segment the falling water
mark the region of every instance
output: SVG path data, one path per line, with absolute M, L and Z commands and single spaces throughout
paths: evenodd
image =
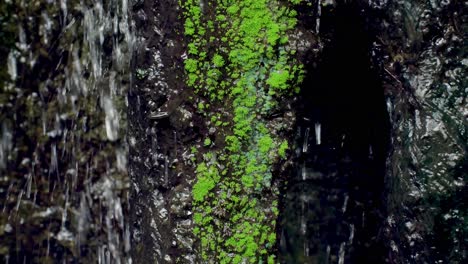
M 315 123 L 315 133 L 316 141 L 316 145 L 320 145 L 321 143 L 321 124 L 319 123 Z
M 297 127 L 296 141 L 295 174 L 289 178 L 283 199 L 284 206 L 281 224 L 282 232 L 279 257 L 280 263 L 382 263 L 381 242 L 377 240 L 378 230 L 378 223 L 382 221 L 379 201 L 382 193 L 387 139 L 386 122 L 388 115 L 385 111 L 385 99 L 378 75 L 370 64 L 369 49 L 371 36 L 360 19 L 360 10 L 349 5 L 337 7 L 334 11 L 324 5 L 321 11 L 320 33 L 324 38 L 330 38 L 325 44 L 319 64 L 307 66 L 308 74 L 303 85 Z M 380 151 L 369 157 L 369 145 Z M 374 256 L 369 255 L 370 250 Z
M 0 196 L 3 210 L 0 214 L 0 262 L 15 263 L 20 262 L 31 263 L 86 261 L 102 263 L 131 263 L 128 220 L 125 216 L 128 209 L 127 194 L 128 184 L 126 162 L 127 149 L 125 136 L 126 122 L 125 107 L 127 90 L 130 78 L 130 60 L 134 44 L 133 27 L 129 19 L 128 0 L 99 0 L 95 1 L 55 0 L 36 0 L 32 1 L 7 1 L 0 3 L 2 31 L 0 78 Z

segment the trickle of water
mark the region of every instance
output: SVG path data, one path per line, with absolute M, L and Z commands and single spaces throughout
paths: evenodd
M 351 245 L 354 238 L 354 234 L 355 230 L 354 224 L 350 224 L 350 233 L 348 243 Z
M 11 80 L 16 80 L 17 76 L 17 65 L 16 56 L 15 56 L 13 51 L 11 51 L 8 56 L 8 73 L 10 76 Z
M 347 208 L 349 197 L 350 196 L 346 194 L 345 197 L 342 208 L 342 212 L 345 213 Z
M 315 131 L 316 145 L 320 145 L 321 143 L 321 123 L 315 123 Z
M 344 242 L 342 242 L 340 246 L 339 253 L 339 259 L 338 264 L 344 264 L 345 250 L 346 243 Z
M 302 151 L 304 153 L 306 153 L 308 149 L 308 141 L 309 137 L 310 129 L 311 128 L 307 127 L 305 132 Z
M 6 167 L 8 154 L 12 147 L 12 135 L 10 131 L 6 126 L 4 123 L 1 127 L 0 146 L 0 169 L 5 169 Z
M 317 3 L 317 13 L 316 22 L 316 26 L 315 30 L 316 34 L 319 34 L 320 32 L 320 24 L 321 14 L 322 0 L 318 0 Z
M 330 259 L 331 248 L 330 245 L 327 245 L 326 250 L 326 261 L 328 264 L 328 260 Z
M 111 98 L 109 97 L 105 97 L 101 100 L 103 101 L 103 106 L 105 114 L 105 120 L 106 134 L 108 139 L 112 141 L 114 141 L 118 139 L 119 124 L 119 116 L 117 111 Z

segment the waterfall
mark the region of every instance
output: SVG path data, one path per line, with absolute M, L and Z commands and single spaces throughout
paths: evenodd
M 105 263 L 131 263 L 128 220 L 126 214 L 128 207 L 127 191 L 129 186 L 127 173 L 126 116 L 127 92 L 130 81 L 130 62 L 134 45 L 133 26 L 130 20 L 128 0 L 100 0 L 94 1 L 48 0 L 44 1 L 8 1 L 0 4 L 1 9 L 8 11 L 1 21 L 6 30 L 2 36 L 2 49 L 0 56 L 7 59 L 0 70 L 8 74 L 0 76 L 0 197 L 2 201 L 0 217 L 0 239 L 2 243 L 0 258 L 7 262 L 39 263 L 50 261 L 69 262 L 78 260 Z

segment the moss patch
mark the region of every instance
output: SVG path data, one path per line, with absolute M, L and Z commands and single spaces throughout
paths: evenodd
M 274 0 L 208 1 L 187 0 L 180 4 L 184 7 L 185 23 L 185 34 L 191 41 L 188 46 L 188 57 L 185 61 L 188 85 L 194 89 L 198 96 L 193 103 L 198 106 L 198 111 L 205 116 L 211 129 L 215 129 L 216 144 L 211 144 L 211 139 L 205 140 L 200 155 L 198 155 L 197 180 L 193 187 L 194 232 L 200 239 L 200 254 L 202 259 L 214 261 L 218 263 L 274 263 L 275 259 L 273 247 L 276 241 L 275 220 L 278 213 L 277 204 L 278 189 L 272 184 L 272 168 L 274 163 L 285 157 L 288 145 L 276 132 L 263 117 L 283 98 L 298 91 L 297 86 L 303 74 L 303 69 L 293 56 L 294 52 L 288 51 L 285 47 L 288 41 L 287 33 L 296 25 L 296 12 Z

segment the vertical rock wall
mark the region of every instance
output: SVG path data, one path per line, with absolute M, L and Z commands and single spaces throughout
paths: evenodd
M 387 82 L 387 103 L 391 118 L 392 128 L 393 149 L 388 163 L 387 188 L 387 207 L 388 215 L 385 232 L 389 240 L 389 262 L 394 263 L 464 263 L 467 258 L 467 252 L 463 245 L 468 242 L 466 197 L 467 165 L 467 86 L 466 72 L 467 67 L 466 24 L 467 19 L 466 5 L 460 1 L 430 1 L 426 2 L 396 1 L 381 8 L 388 15 L 382 24 L 381 45 L 383 51 L 385 78 Z
M 238 217 L 234 212 L 243 212 L 243 205 L 231 205 L 230 199 L 238 186 L 240 196 L 255 197 L 256 189 L 250 192 L 248 186 L 256 186 L 258 179 L 235 165 L 242 160 L 242 153 L 262 153 L 255 148 L 258 135 L 249 140 L 249 132 L 243 135 L 242 120 L 254 113 L 240 101 L 250 82 L 260 84 L 268 91 L 282 83 L 280 71 L 262 73 L 262 69 L 268 69 L 269 49 L 278 50 L 280 62 L 283 57 L 281 50 L 295 50 L 299 62 L 313 64 L 320 61 L 321 50 L 329 44 L 328 36 L 320 33 L 322 12 L 334 12 L 334 5 L 343 5 L 343 1 L 305 1 L 277 2 L 287 10 L 297 9 L 299 13 L 296 27 L 279 36 L 288 36 L 288 43 L 275 44 L 275 31 L 258 21 L 250 19 L 263 10 L 263 2 L 253 5 L 235 2 L 221 3 L 214 1 L 153 2 L 137 1 L 134 8 L 134 17 L 142 29 L 140 52 L 136 61 L 136 89 L 132 100 L 138 122 L 134 124 L 135 138 L 134 155 L 134 196 L 139 205 L 135 207 L 135 239 L 141 244 L 135 254 L 170 262 L 184 257 L 187 262 L 196 262 L 195 258 L 222 261 L 226 255 L 237 261 L 257 258 L 256 250 L 262 248 L 256 239 L 238 233 L 230 221 L 235 218 L 238 223 L 249 222 L 248 212 Z M 385 202 L 381 209 L 383 219 L 379 239 L 385 242 L 385 259 L 391 263 L 434 260 L 446 256 L 452 261 L 461 261 L 466 255 L 460 247 L 465 240 L 463 190 L 465 185 L 466 127 L 464 79 L 462 72 L 466 69 L 464 45 L 462 41 L 464 6 L 459 2 L 410 3 L 406 1 L 353 1 L 361 9 L 367 25 L 375 35 L 370 50 L 372 63 L 384 84 L 392 145 L 388 158 L 385 179 Z M 292 133 L 281 130 L 281 124 L 293 127 L 294 105 L 288 106 L 289 99 L 267 93 L 262 96 L 261 89 L 247 96 L 256 100 L 255 105 L 260 108 L 266 102 L 267 113 L 259 112 L 249 123 L 253 128 L 262 122 L 266 122 L 267 131 L 285 139 Z M 267 40 L 255 44 L 261 51 L 265 47 L 267 54 L 246 84 L 242 79 L 250 76 L 249 55 L 251 41 L 248 29 L 258 26 L 267 32 Z M 279 167 L 267 162 L 267 170 L 260 175 L 263 180 L 270 173 L 277 175 Z M 252 22 L 248 27 L 236 21 L 235 15 L 242 15 L 244 11 L 246 16 L 243 20 Z M 177 78 L 181 76 L 180 63 L 185 63 L 185 80 Z M 268 2 L 270 14 L 275 14 L 276 3 Z M 236 117 L 236 107 L 244 107 L 242 117 Z M 265 204 L 276 200 L 277 193 L 265 200 Z M 437 241 L 441 237 L 450 237 L 445 245 Z M 275 146 L 276 137 L 272 145 L 275 153 L 281 152 Z M 228 180 L 237 174 L 240 182 Z M 229 183 L 225 190 L 232 190 L 223 195 L 224 183 Z M 183 199 L 174 201 L 177 192 Z M 265 219 L 274 220 L 277 216 L 269 215 Z M 267 254 L 274 254 L 274 249 L 266 249 Z M 285 63 L 293 68 L 295 60 Z M 287 80 L 284 87 L 295 85 Z M 181 233 L 189 240 L 184 244 Z M 236 64 L 239 60 L 243 61 L 243 67 Z M 259 207 L 258 201 L 250 207 Z M 288 164 L 283 160 L 275 164 Z M 194 235 L 186 235 L 193 229 Z
M 336 6 L 351 2 L 360 8 L 367 24 L 375 34 L 370 50 L 372 62 L 384 85 L 392 146 L 387 159 L 381 229 L 378 237 L 384 244 L 386 262 L 391 263 L 466 263 L 467 225 L 467 90 L 466 5 L 461 1 L 388 1 L 270 0 L 242 1 L 108 0 L 96 1 L 52 0 L 18 1 L 4 0 L 0 5 L 0 256 L 7 263 L 97 262 L 108 263 L 134 262 L 139 263 L 236 263 L 275 262 L 278 243 L 276 221 L 281 215 L 281 187 L 290 179 L 291 149 L 301 148 L 291 141 L 296 117 L 298 88 L 319 89 L 300 85 L 305 73 L 301 65 L 318 63 L 330 40 L 326 32 L 321 32 L 323 12 L 334 12 Z M 136 43 L 132 34 L 133 22 L 136 27 Z
M 164 1 L 133 1 L 133 16 L 137 30 L 137 44 L 134 61 L 134 84 L 129 94 L 129 169 L 132 185 L 131 197 L 132 237 L 132 252 L 133 260 L 138 263 L 195 263 L 194 237 L 192 230 L 191 186 L 194 178 L 193 155 L 189 149 L 200 136 L 201 119 L 195 115 L 195 107 L 188 102 L 189 98 L 193 93 L 185 86 L 183 60 L 186 55 L 183 28 L 182 11 L 178 1 L 168 0 Z

